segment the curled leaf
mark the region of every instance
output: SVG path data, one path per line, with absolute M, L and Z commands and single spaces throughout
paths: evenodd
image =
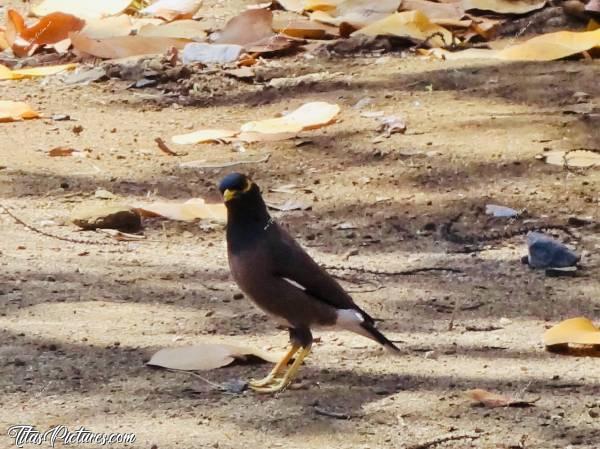
M 133 56 L 152 54 L 161 54 L 173 47 L 181 50 L 188 42 L 187 40 L 165 37 L 143 36 L 124 36 L 100 39 L 92 39 L 79 33 L 71 33 L 70 38 L 75 49 L 80 52 L 100 58 L 111 59 L 123 58 Z
M 162 217 L 173 220 L 186 221 L 192 221 L 198 219 L 208 219 L 222 222 L 226 222 L 226 208 L 222 203 L 208 204 L 201 198 L 194 198 L 182 203 L 157 202 L 153 203 L 139 204 L 133 207 L 142 217 Z
M 595 326 L 592 321 L 584 317 L 578 317 L 565 320 L 549 329 L 544 333 L 543 340 L 545 346 L 549 347 L 572 344 L 581 345 L 600 345 L 600 329 Z
M 241 126 L 241 132 L 249 132 L 269 134 L 292 133 L 296 133 L 305 130 L 315 129 L 325 126 L 334 122 L 341 109 L 338 105 L 323 102 L 313 102 L 304 104 L 304 105 L 288 114 L 278 118 L 249 122 Z
M 168 21 L 171 21 L 185 19 L 192 19 L 196 12 L 198 11 L 202 4 L 202 0 L 159 0 L 141 11 L 142 14 L 153 15 L 151 16 L 162 18 Z
M 5 66 L 0 65 L 0 80 L 16 80 L 26 78 L 44 77 L 45 76 L 54 75 L 65 71 L 74 69 L 78 64 L 70 63 L 72 64 L 68 64 L 53 66 L 46 66 L 12 70 Z
M 44 0 L 43 2 L 31 8 L 31 12 L 37 17 L 44 16 L 57 11 L 74 15 L 80 18 L 85 19 L 101 18 L 121 13 L 127 9 L 133 0 L 100 0 L 96 1 L 86 0 Z
M 450 31 L 438 25 L 431 22 L 426 15 L 419 11 L 408 11 L 406 12 L 396 13 L 356 31 L 352 35 L 384 36 L 389 35 L 408 38 L 420 41 L 427 41 L 431 46 L 438 47 L 442 47 L 451 45 L 453 41 L 453 37 Z
M 236 131 L 221 129 L 205 129 L 186 134 L 178 135 L 172 137 L 172 142 L 176 144 L 191 144 L 209 142 L 219 141 L 225 138 L 234 136 L 238 133 Z
M 27 103 L 14 101 L 4 100 L 0 100 L 0 122 L 8 122 L 20 120 L 25 119 L 32 119 L 40 117 L 39 113 L 32 109 Z
M 223 344 L 203 344 L 201 345 L 162 349 L 154 354 L 147 363 L 149 365 L 172 369 L 191 371 L 197 370 L 204 371 L 218 368 L 229 365 L 236 360 L 247 360 L 249 355 L 264 361 L 275 363 L 278 361 L 278 356 L 253 348 L 249 348 Z
M 473 400 L 489 408 L 508 407 L 528 407 L 533 406 L 535 401 L 516 400 L 507 396 L 494 393 L 481 389 L 474 389 L 466 391 L 466 394 Z
M 462 0 L 462 7 L 466 10 L 477 10 L 490 11 L 502 14 L 524 14 L 543 8 L 547 2 L 547 0 Z

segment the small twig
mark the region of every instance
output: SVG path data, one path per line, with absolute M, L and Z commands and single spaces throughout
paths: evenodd
M 19 224 L 29 230 L 38 234 L 51 238 L 72 243 L 82 244 L 105 245 L 119 245 L 119 243 L 112 241 L 95 241 L 81 240 L 58 236 L 53 234 L 51 234 L 36 228 L 28 224 L 16 216 L 4 205 L 0 204 L 0 208 L 8 215 Z
M 326 410 L 320 407 L 316 406 L 314 408 L 316 414 L 342 420 L 347 420 L 351 419 L 351 415 Z
M 184 168 L 212 169 L 225 168 L 234 166 L 239 165 L 260 163 L 268 161 L 271 155 L 268 152 L 264 157 L 256 160 L 244 160 L 227 162 L 219 163 L 207 163 L 204 161 L 193 161 L 181 163 L 180 162 L 179 167 Z
M 387 276 L 397 276 L 418 274 L 425 272 L 444 271 L 454 273 L 462 273 L 463 270 L 447 267 L 426 267 L 397 271 L 389 271 L 371 270 L 366 268 L 360 267 L 338 266 L 322 264 L 322 267 L 329 270 L 350 270 L 366 274 L 371 274 Z
M 426 442 L 413 445 L 407 447 L 407 449 L 426 449 L 449 441 L 453 441 L 465 439 L 477 439 L 487 434 L 482 433 L 480 434 L 473 434 L 453 435 L 442 437 Z
M 171 156 L 179 156 L 179 154 L 170 149 L 163 139 L 159 137 L 158 136 L 155 140 L 160 150 L 167 154 Z
M 221 385 L 211 381 L 195 372 L 191 371 L 181 370 L 177 369 L 167 368 L 167 371 L 175 372 L 180 373 L 184 373 L 190 375 L 199 379 L 211 386 L 220 390 L 224 390 L 224 387 Z

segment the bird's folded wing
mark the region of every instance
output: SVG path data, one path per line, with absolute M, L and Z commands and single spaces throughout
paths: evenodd
M 302 287 L 309 295 L 338 309 L 354 309 L 361 312 L 368 321 L 372 321 L 372 318 L 358 307 L 348 293 L 322 268 L 315 262 L 285 230 L 278 227 L 278 235 L 270 239 L 270 250 L 274 264 L 275 274 L 293 281 Z

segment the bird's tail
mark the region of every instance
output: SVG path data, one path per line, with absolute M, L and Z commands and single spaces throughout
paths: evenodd
M 362 335 L 374 340 L 383 346 L 387 350 L 394 354 L 398 355 L 401 351 L 397 346 L 375 327 L 373 323 L 366 321 L 360 324 L 361 328 L 366 332 Z

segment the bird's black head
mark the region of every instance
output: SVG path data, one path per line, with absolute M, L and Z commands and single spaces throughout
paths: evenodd
M 252 191 L 258 190 L 258 187 L 254 184 L 250 178 L 243 174 L 234 172 L 229 174 L 222 179 L 219 185 L 219 189 L 222 194 L 226 204 L 235 199 L 243 198 L 245 196 L 249 196 L 250 192 L 255 193 Z

